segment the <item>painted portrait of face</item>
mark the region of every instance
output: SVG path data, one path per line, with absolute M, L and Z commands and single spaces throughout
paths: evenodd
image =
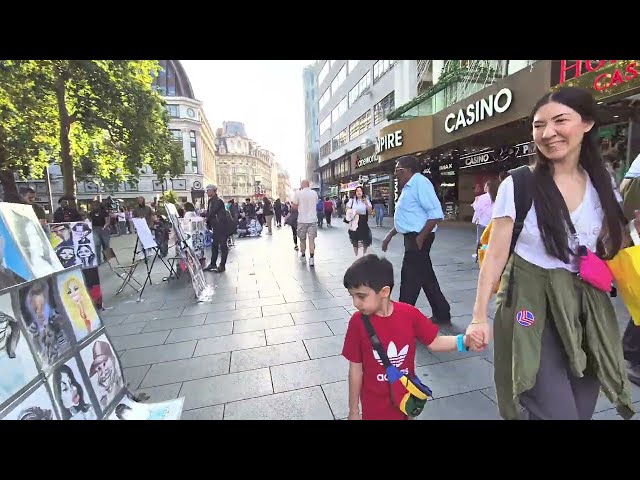
M 56 246 L 60 244 L 71 245 L 73 244 L 70 228 L 68 224 L 54 224 L 50 225 L 50 229 L 52 238 L 52 245 Z
M 80 259 L 83 267 L 98 266 L 94 265 L 95 261 L 95 255 L 93 251 L 89 245 L 80 245 L 78 248 L 76 253 L 78 258 Z
M 22 335 L 12 305 L 11 294 L 0 295 L 0 406 L 21 390 L 38 375 L 38 371 L 26 339 Z
M 64 268 L 70 268 L 76 264 L 76 259 L 74 251 L 73 245 L 59 245 L 55 250 L 57 256 Z
M 90 378 L 95 392 L 101 407 L 105 410 L 116 397 L 119 392 L 124 388 L 124 383 L 122 374 L 119 363 L 106 336 L 104 334 L 81 351 L 81 356 Z
M 52 288 L 49 281 L 37 280 L 21 289 L 19 293 L 21 306 L 22 318 L 25 324 L 27 332 L 40 359 L 44 368 L 48 368 L 65 352 L 71 347 L 69 336 L 65 331 L 66 319 L 56 311 L 52 296 Z
M 95 420 L 96 416 L 81 376 L 74 358 L 65 364 L 61 365 L 55 370 L 51 380 L 54 396 L 59 404 L 63 420 Z
M 78 268 L 71 271 L 60 274 L 56 277 L 59 295 L 76 337 L 78 343 L 90 333 L 98 328 L 101 324 L 99 316 L 86 287 L 82 273 Z

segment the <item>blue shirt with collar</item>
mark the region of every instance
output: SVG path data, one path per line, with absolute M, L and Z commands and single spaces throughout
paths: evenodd
M 427 221 L 433 219 L 444 219 L 442 207 L 431 181 L 420 173 L 415 173 L 402 189 L 395 211 L 394 218 L 394 225 L 397 232 L 402 234 L 414 232 L 419 233 L 424 227 Z M 433 230 L 434 233 L 437 229 L 437 225 Z

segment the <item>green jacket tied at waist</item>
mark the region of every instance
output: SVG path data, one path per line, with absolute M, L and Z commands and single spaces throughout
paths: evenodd
M 565 269 L 543 269 L 513 254 L 505 269 L 497 296 L 497 308 L 494 320 L 494 352 L 495 380 L 498 405 L 501 416 L 506 419 L 518 419 L 518 396 L 534 387 L 540 363 L 542 333 L 548 320 L 553 320 L 567 355 L 571 373 L 580 378 L 586 373 L 593 375 L 600 381 L 601 388 L 623 418 L 628 419 L 634 414 L 622 350 L 621 339 L 614 308 L 606 293 L 592 287 Z M 511 302 L 507 302 L 509 282 L 512 274 L 514 278 L 511 294 Z

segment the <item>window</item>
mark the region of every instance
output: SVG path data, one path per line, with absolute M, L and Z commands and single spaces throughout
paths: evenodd
M 182 179 L 173 179 L 171 180 L 172 184 L 172 189 L 175 190 L 186 190 L 186 180 Z
M 395 108 L 395 96 L 393 91 L 379 102 L 374 105 L 374 126 L 381 122 L 385 120 L 387 114 Z
M 332 123 L 335 123 L 337 119 L 341 116 L 346 112 L 348 108 L 347 97 L 345 96 L 332 111 L 331 114 Z
M 348 142 L 348 129 L 346 128 L 343 130 L 335 136 L 333 137 L 332 142 L 332 150 L 335 151 L 339 148 L 344 145 Z
M 367 110 L 366 112 L 349 125 L 349 139 L 352 140 L 362 134 L 366 132 L 371 126 L 371 110 Z
M 176 96 L 176 74 L 175 70 L 167 60 L 159 60 L 160 69 L 156 78 L 153 78 L 152 88 L 157 91 L 160 95 L 167 96 Z
M 331 115 L 328 115 L 320 124 L 320 129 L 319 131 L 320 135 L 321 135 L 330 128 L 331 124 Z
M 320 72 L 318 76 L 318 85 L 321 85 L 324 80 L 328 74 L 330 66 L 329 61 L 325 61 L 325 63 Z
M 345 80 L 347 75 L 346 69 L 346 65 L 340 69 L 340 70 L 334 79 L 331 83 L 331 91 L 332 95 L 336 93 L 337 90 L 342 84 Z
M 162 191 L 163 189 L 164 184 L 164 180 L 161 181 L 157 180 L 153 180 L 153 190 L 156 191 Z
M 349 106 L 350 108 L 361 95 L 369 88 L 371 84 L 371 80 L 370 71 L 368 71 L 361 79 L 351 90 L 349 93 Z
M 180 130 L 171 129 L 170 132 L 172 135 L 175 141 L 177 141 L 181 143 L 182 145 L 182 131 Z
M 194 130 L 190 130 L 189 133 L 190 140 L 191 158 L 191 173 L 198 173 L 197 149 L 196 137 L 196 133 Z
M 170 117 L 174 118 L 178 118 L 180 117 L 178 105 L 167 105 L 167 110 Z
M 355 68 L 359 62 L 359 60 L 349 60 L 347 61 L 348 73 L 350 74 Z
M 139 185 L 138 181 L 134 179 L 131 179 L 126 181 L 121 184 L 123 188 L 124 191 L 137 191 Z
M 319 110 L 320 112 L 329 100 L 331 96 L 331 92 L 330 88 L 327 88 L 327 89 L 322 96 L 319 101 Z
M 379 60 L 374 64 L 373 71 L 374 79 L 374 83 L 382 76 L 395 64 L 396 60 Z
M 331 153 L 331 143 L 330 141 L 326 143 L 320 148 L 320 156 L 321 158 L 325 157 Z

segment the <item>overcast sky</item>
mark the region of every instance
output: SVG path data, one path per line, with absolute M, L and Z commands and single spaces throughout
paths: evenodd
M 193 87 L 196 98 L 202 101 L 207 118 L 213 131 L 222 126 L 222 121 L 239 121 L 244 123 L 248 136 L 275 154 L 278 161 L 288 170 L 291 177 L 292 186 L 296 186 L 304 172 L 304 106 L 302 70 L 314 60 L 181 60 Z

